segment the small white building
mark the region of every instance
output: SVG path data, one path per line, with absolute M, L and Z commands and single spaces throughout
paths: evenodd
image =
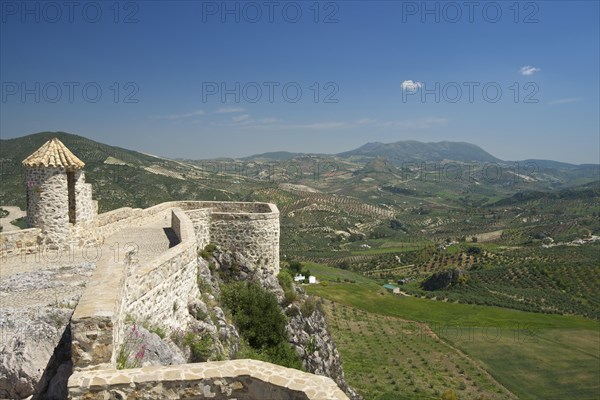
M 294 282 L 304 281 L 306 279 L 304 275 L 297 274 L 294 278 Z
M 309 275 L 309 284 L 316 284 L 317 282 L 316 277 L 311 275 L 310 277 Z

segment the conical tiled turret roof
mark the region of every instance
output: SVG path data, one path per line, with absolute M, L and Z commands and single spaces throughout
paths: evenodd
M 64 168 L 68 170 L 73 170 L 82 169 L 85 164 L 78 158 L 57 138 L 53 138 L 40 147 L 40 148 L 24 160 L 22 162 L 23 165 L 27 167 L 49 167 Z

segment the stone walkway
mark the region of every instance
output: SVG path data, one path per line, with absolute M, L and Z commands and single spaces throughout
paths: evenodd
M 96 269 L 78 305 L 73 318 L 100 316 L 109 316 L 113 315 L 116 302 L 118 297 L 127 257 L 127 253 L 133 251 L 132 259 L 141 265 L 152 260 L 167 250 L 173 245 L 169 237 L 170 227 L 170 217 L 157 217 L 153 222 L 139 227 L 126 228 L 107 238 L 99 250 L 100 255 L 96 264 Z M 91 248 L 91 252 L 96 251 Z
M 42 374 L 73 312 L 80 314 L 84 311 L 91 315 L 113 316 L 123 271 L 125 254 L 128 250 L 135 249 L 140 265 L 155 258 L 174 244 L 173 234 L 170 230 L 170 216 L 166 216 L 140 227 L 127 228 L 106 239 L 103 245 L 59 251 L 46 251 L 35 254 L 0 256 L 0 351 L 3 355 L 0 367 L 0 392 L 11 398 L 21 398 L 29 396 Z
M 136 250 L 136 257 L 142 265 L 158 256 L 174 244 L 172 235 L 169 239 L 170 219 L 160 218 L 144 226 L 127 228 L 106 239 L 105 243 L 101 246 L 60 251 L 51 251 L 34 254 L 20 255 L 13 255 L 0 259 L 0 308 L 23 309 L 49 307 L 74 308 L 77 301 L 87 303 L 87 309 L 102 312 L 113 312 L 124 265 L 125 253 L 132 249 Z M 3 328 L 12 325 L 11 321 L 5 321 L 0 324 Z
M 170 226 L 170 217 L 157 219 L 144 226 L 127 228 L 106 239 L 104 245 L 58 251 L 45 251 L 34 254 L 19 254 L 0 257 L 0 351 L 3 355 L 0 367 L 0 392 L 11 398 L 24 398 L 31 394 L 35 385 L 39 380 L 77 304 L 85 304 L 85 309 L 92 314 L 105 314 L 112 315 L 119 292 L 119 285 L 123 270 L 125 253 L 131 249 L 136 249 L 136 256 L 141 264 L 151 260 L 165 251 L 174 244 Z M 79 313 L 81 307 L 77 307 L 75 313 Z M 9 219 L 15 216 L 11 211 Z

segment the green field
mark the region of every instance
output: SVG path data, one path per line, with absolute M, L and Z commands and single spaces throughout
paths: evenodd
M 511 395 L 504 389 L 477 364 L 438 338 L 423 324 L 366 312 L 356 308 L 332 302 L 326 302 L 325 306 L 329 328 L 342 355 L 346 377 L 355 389 L 360 391 L 365 399 L 439 399 L 445 391 L 452 390 L 459 395 L 461 399 L 505 399 Z
M 473 331 L 474 340 L 463 340 L 455 344 L 466 353 L 481 361 L 497 380 L 522 399 L 598 399 L 600 395 L 600 368 L 599 337 L 598 330 L 578 329 L 563 329 L 540 329 L 530 335 L 522 331 L 520 337 L 515 335 L 515 331 L 493 332 L 484 333 L 480 328 Z
M 525 312 L 504 308 L 450 303 L 412 297 L 405 297 L 389 294 L 376 283 L 358 274 L 325 266 L 311 265 L 310 270 L 322 281 L 332 280 L 324 285 L 314 285 L 307 287 L 307 291 L 336 303 L 353 307 L 372 316 L 385 316 L 424 323 L 446 343 L 463 351 L 476 363 L 480 363 L 495 379 L 521 399 L 597 399 L 600 392 L 600 339 L 598 322 L 580 317 Z M 343 340 L 339 345 L 342 357 L 352 357 L 356 344 L 345 346 Z M 355 367 L 351 364 L 346 366 L 349 377 L 354 377 Z M 366 379 L 359 372 L 356 381 L 358 385 Z M 347 280 L 357 283 L 336 283 L 338 278 L 343 282 Z M 336 321 L 331 315 L 329 320 Z

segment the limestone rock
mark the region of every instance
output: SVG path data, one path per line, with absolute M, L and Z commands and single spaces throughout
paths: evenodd
M 274 293 L 280 303 L 283 299 L 284 293 L 278 282 L 277 277 L 273 274 L 273 270 L 266 266 L 256 266 L 242 255 L 240 253 L 229 251 L 224 251 L 217 247 L 214 257 L 218 266 L 217 271 L 221 280 L 227 281 L 230 280 L 243 280 L 256 282 L 266 289 Z
M 72 310 L 52 307 L 33 307 L 21 308 L 5 307 L 0 310 L 0 327 L 3 332 L 3 338 L 0 349 L 0 398 L 23 398 L 33 394 L 36 386 L 40 380 L 69 320 Z
M 287 324 L 286 329 L 290 343 L 295 346 L 296 350 L 300 357 L 307 372 L 327 376 L 333 379 L 344 392 L 353 400 L 358 400 L 362 397 L 350 387 L 345 380 L 340 357 L 335 344 L 328 330 L 326 321 L 319 306 L 311 307 L 301 307 L 306 301 L 316 301 L 302 294 L 299 303 L 289 305 L 285 313 L 292 316 Z M 304 292 L 298 289 L 299 294 Z
M 167 338 L 163 339 L 155 333 L 149 331 L 141 326 L 137 326 L 140 335 L 144 338 L 143 343 L 145 347 L 144 357 L 142 361 L 142 366 L 157 365 L 173 365 L 186 363 L 186 361 L 183 353 L 172 341 Z

